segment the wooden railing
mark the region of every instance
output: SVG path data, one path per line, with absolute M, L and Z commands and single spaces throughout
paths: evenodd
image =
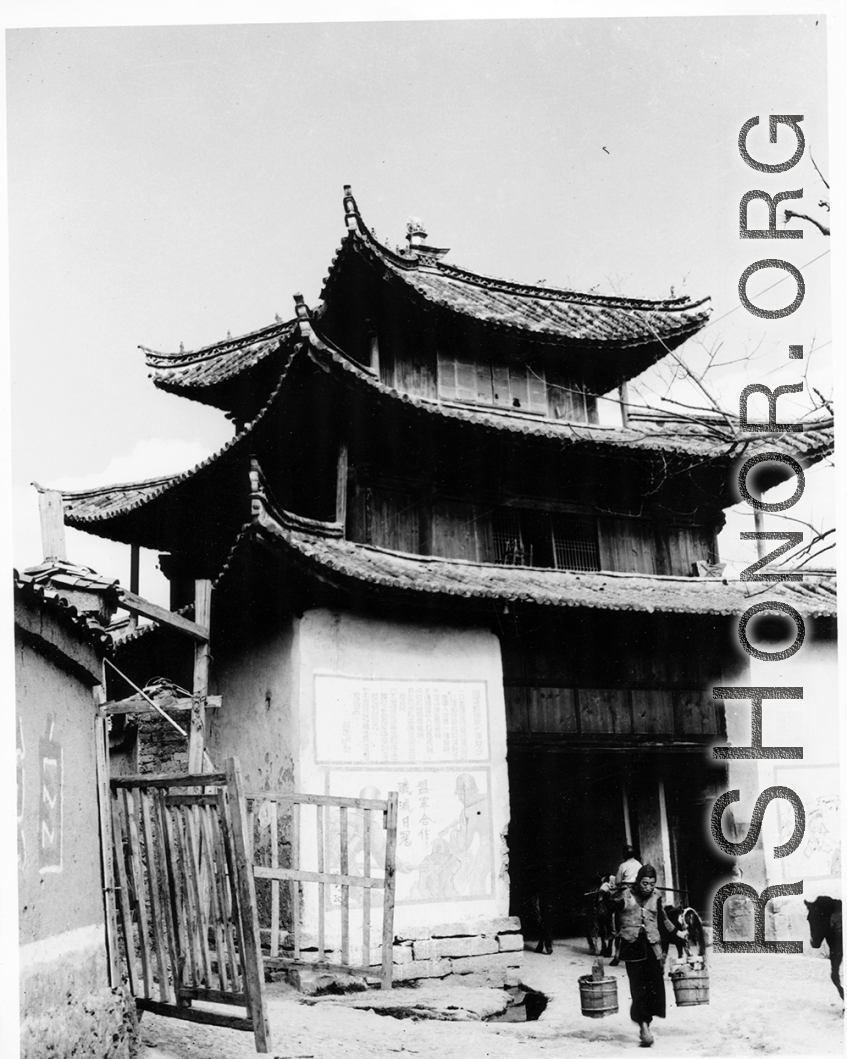
M 270 913 L 264 915 L 269 942 L 264 962 L 267 968 L 295 968 L 378 977 L 383 988 L 392 987 L 392 972 L 398 794 L 391 792 L 385 800 L 309 794 L 248 791 L 246 795 L 253 850 L 252 856 L 254 879 L 270 881 Z M 302 920 L 303 883 L 316 886 L 316 900 L 308 904 L 316 912 L 316 932 L 311 925 L 305 945 Z M 354 906 L 361 904 L 360 960 L 352 959 L 351 893 L 356 895 Z M 376 903 L 375 892 L 381 897 L 382 915 L 378 963 L 372 962 L 372 914 Z M 328 930 L 327 912 L 331 887 L 339 887 L 340 930 Z M 314 807 L 314 847 L 303 831 L 303 806 Z M 314 866 L 305 869 L 301 863 L 301 850 L 314 851 Z M 280 865 L 280 852 L 289 846 L 288 866 Z M 281 887 L 287 888 L 287 916 L 282 915 L 281 900 L 285 892 Z M 337 845 L 329 832 L 337 827 Z M 282 828 L 287 828 L 287 842 L 282 842 Z M 354 813 L 355 824 L 351 830 L 350 812 Z M 360 856 L 361 872 L 354 871 Z M 281 929 L 283 917 L 289 925 Z

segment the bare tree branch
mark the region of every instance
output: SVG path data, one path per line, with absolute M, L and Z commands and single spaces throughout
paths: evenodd
M 786 208 L 784 216 L 784 223 L 788 223 L 792 218 L 804 219 L 816 226 L 824 236 L 831 236 L 830 228 L 808 214 L 798 211 L 794 211 Z

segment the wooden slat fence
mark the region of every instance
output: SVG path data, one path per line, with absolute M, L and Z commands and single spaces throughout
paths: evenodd
M 250 865 L 246 808 L 237 761 L 229 759 L 226 773 L 116 777 L 110 781 L 114 855 L 123 962 L 137 1009 L 254 1032 L 257 1052 L 268 1052 L 271 1046 L 264 994 L 254 880 Z M 247 1015 L 229 1014 L 193 1006 L 196 1001 L 245 1007 Z
M 385 800 L 309 794 L 248 791 L 246 797 L 252 826 L 253 872 L 269 899 L 258 901 L 263 934 L 268 940 L 264 963 L 268 969 L 297 968 L 379 977 L 382 988 L 392 988 L 392 974 L 398 793 L 392 791 Z M 304 884 L 316 887 L 310 907 L 317 909 L 317 927 L 304 937 L 302 918 Z M 382 920 L 376 947 L 372 942 L 373 913 L 381 903 Z M 338 903 L 340 930 L 330 930 L 327 911 Z M 314 868 L 301 866 L 301 849 L 314 852 Z M 351 905 L 361 922 L 354 938 L 351 926 Z

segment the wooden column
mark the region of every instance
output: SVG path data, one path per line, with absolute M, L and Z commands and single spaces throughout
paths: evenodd
M 663 780 L 658 778 L 658 796 L 662 850 L 664 873 L 664 885 L 670 889 L 674 888 L 674 881 L 671 854 L 670 838 L 664 784 Z
M 140 547 L 136 544 L 131 544 L 130 569 L 130 589 L 134 594 L 139 594 L 139 589 L 140 551 Z
M 622 797 L 625 835 L 626 845 L 633 846 L 630 812 L 629 807 L 628 791 L 626 780 L 622 780 Z
M 204 772 L 205 732 L 205 706 L 208 689 L 209 663 L 210 652 L 208 639 L 195 643 L 194 656 L 193 696 L 189 734 L 188 763 L 188 773 L 197 774 Z M 208 580 L 196 580 L 195 585 L 195 622 L 209 629 L 210 625 L 211 599 L 212 583 Z

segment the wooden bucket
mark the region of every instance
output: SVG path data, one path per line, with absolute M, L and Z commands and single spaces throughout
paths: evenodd
M 709 978 L 708 971 L 704 968 L 681 968 L 671 972 L 669 976 L 672 982 L 677 1006 L 692 1006 L 709 1004 Z
M 615 977 L 607 977 L 595 979 L 590 974 L 579 978 L 582 1015 L 591 1018 L 601 1018 L 618 1012 L 617 981 Z

